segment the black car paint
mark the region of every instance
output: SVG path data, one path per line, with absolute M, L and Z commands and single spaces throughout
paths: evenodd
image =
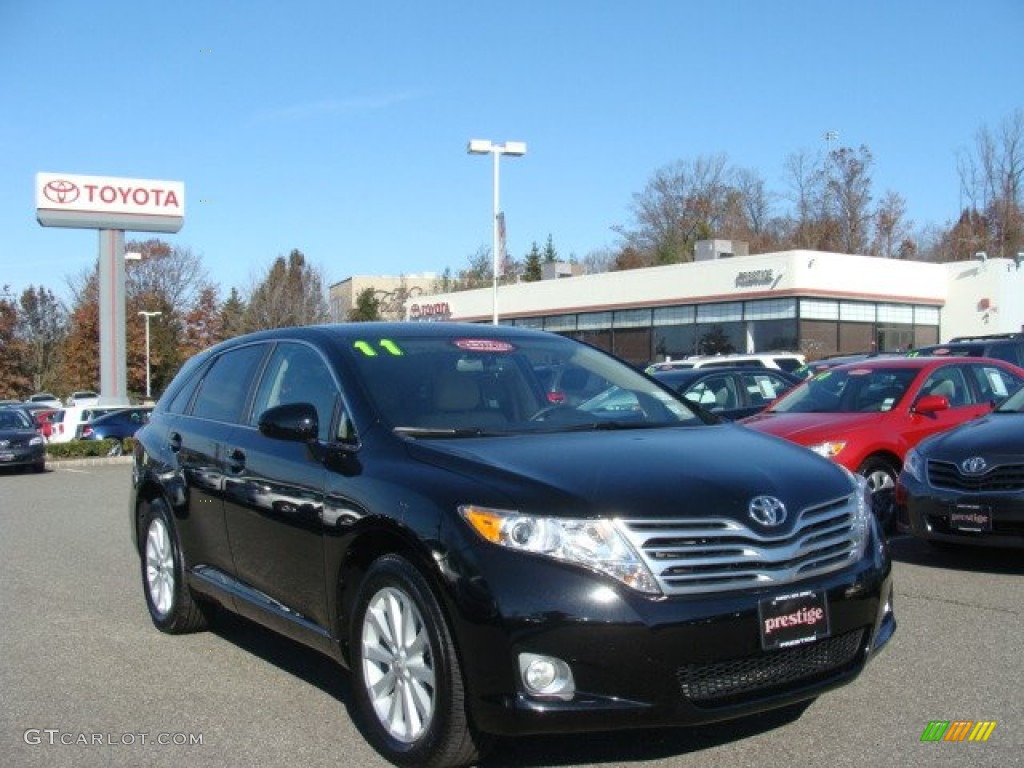
M 696 510 L 728 519 L 744 516 L 751 494 L 775 493 L 796 510 L 813 501 L 850 494 L 851 481 L 843 470 L 797 446 L 726 423 L 655 429 L 431 439 L 401 437 L 377 414 L 341 343 L 363 334 L 397 334 L 410 328 L 362 324 L 358 331 L 336 327 L 288 329 L 252 335 L 245 342 L 270 345 L 286 339 L 313 346 L 328 364 L 342 394 L 338 409 L 351 417 L 355 438 L 323 444 L 268 439 L 255 428 L 167 413 L 168 403 L 187 398 L 215 354 L 232 347 L 231 341 L 190 362 L 158 405 L 149 424 L 137 433 L 130 511 L 133 543 L 140 547 L 139 518 L 147 502 L 160 497 L 168 503 L 182 541 L 190 587 L 205 597 L 347 663 L 350 658 L 350 612 L 362 574 L 381 553 L 399 552 L 420 570 L 442 603 L 465 669 L 470 706 L 476 726 L 491 733 L 535 733 L 713 721 L 809 698 L 853 678 L 896 628 L 890 610 L 891 568 L 885 543 L 873 522 L 861 561 L 800 587 L 827 591 L 834 635 L 860 631 L 855 660 L 832 674 L 705 709 L 683 701 L 673 668 L 683 647 L 693 663 L 759 656 L 758 601 L 780 591 L 779 587 L 683 597 L 643 595 L 583 567 L 503 549 L 482 540 L 454 512 L 464 502 L 568 516 L 684 517 Z M 517 686 L 514 658 L 523 649 L 564 655 L 576 665 L 580 695 L 570 702 L 529 699 Z M 511 329 L 469 326 L 459 332 L 477 339 L 516 337 Z M 243 385 L 236 395 L 249 408 L 255 387 Z M 420 333 L 451 333 L 439 324 Z
M 905 471 L 901 472 L 897 490 L 899 528 L 923 540 L 941 543 L 1024 549 L 1024 412 L 1004 412 L 998 411 L 923 441 L 918 447 L 923 478 Z M 959 464 L 972 457 L 981 457 L 987 462 L 989 471 L 1000 470 L 1000 480 L 986 487 L 970 488 L 971 481 L 981 477 L 964 476 L 965 487 L 952 487 L 934 482 L 928 476 L 930 462 L 941 462 L 948 472 L 959 473 Z M 955 531 L 949 526 L 950 514 L 958 505 L 981 506 L 990 511 L 992 518 L 992 531 Z

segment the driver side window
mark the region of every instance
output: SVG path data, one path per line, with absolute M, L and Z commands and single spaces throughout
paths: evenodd
M 282 343 L 276 347 L 267 364 L 257 392 L 253 412 L 253 427 L 257 423 L 260 415 L 267 409 L 281 405 L 303 402 L 312 404 L 316 408 L 318 420 L 318 438 L 324 442 L 330 439 L 330 430 L 337 398 L 337 388 L 324 361 L 315 350 L 302 344 Z

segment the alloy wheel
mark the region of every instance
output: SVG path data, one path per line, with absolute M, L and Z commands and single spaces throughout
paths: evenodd
M 381 724 L 391 737 L 403 743 L 414 743 L 429 728 L 436 706 L 436 689 L 435 672 L 428 631 L 419 609 L 407 593 L 393 587 L 387 587 L 374 594 L 367 607 L 362 629 L 362 649 L 363 671 L 368 697 Z

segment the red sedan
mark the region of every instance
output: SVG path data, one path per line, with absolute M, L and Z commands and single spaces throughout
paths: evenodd
M 864 476 L 872 493 L 873 506 L 879 521 L 886 529 L 892 529 L 894 514 L 894 487 L 906 453 L 922 439 L 990 412 L 993 405 L 1024 383 L 1024 370 L 1003 361 L 980 358 L 886 358 L 870 359 L 829 369 L 804 382 L 774 403 L 769 409 L 740 422 L 753 429 L 775 435 L 805 446 Z

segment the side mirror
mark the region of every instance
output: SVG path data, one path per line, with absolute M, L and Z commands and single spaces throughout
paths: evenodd
M 318 415 L 314 406 L 309 403 L 302 402 L 281 405 L 268 409 L 261 414 L 258 421 L 259 431 L 265 436 L 276 439 L 298 442 L 311 442 L 317 440 L 319 431 Z
M 947 398 L 939 395 L 925 395 L 918 400 L 914 405 L 913 410 L 918 413 L 929 414 L 948 409 L 950 406 Z

